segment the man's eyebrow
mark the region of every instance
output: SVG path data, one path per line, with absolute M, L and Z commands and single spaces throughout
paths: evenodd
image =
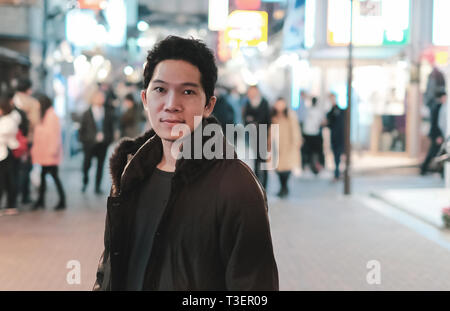
M 183 86 L 190 86 L 199 88 L 201 86 L 197 83 L 191 82 L 185 82 L 180 84 Z M 167 84 L 169 83 L 162 80 L 156 79 L 158 80 L 154 80 L 150 82 L 153 83 L 158 83 Z

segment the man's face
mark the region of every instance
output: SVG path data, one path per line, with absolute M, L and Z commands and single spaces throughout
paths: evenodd
M 259 95 L 259 91 L 256 87 L 252 87 L 248 89 L 248 93 L 247 94 L 248 98 L 252 101 L 252 100 L 256 100 Z
M 149 120 L 152 127 L 161 139 L 172 141 L 182 137 L 184 133 L 172 133 L 172 128 L 177 125 L 182 124 L 186 124 L 191 132 L 200 124 L 194 124 L 194 117 L 197 116 L 204 118 L 208 117 L 212 112 L 216 101 L 216 97 L 211 97 L 206 106 L 206 96 L 201 83 L 201 74 L 197 67 L 183 60 L 164 60 L 156 66 L 152 77 L 146 90 L 142 91 L 141 95 L 144 107 L 147 111 Z
M 105 97 L 104 93 L 100 91 L 96 91 L 93 96 L 92 100 L 92 104 L 95 106 L 103 106 L 105 102 Z
M 334 94 L 332 94 L 330 95 L 329 96 L 330 101 L 334 107 L 335 106 L 337 105 L 336 100 L 336 98 Z

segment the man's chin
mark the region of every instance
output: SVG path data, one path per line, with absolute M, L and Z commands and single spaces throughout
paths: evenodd
M 168 142 L 172 142 L 172 143 L 177 141 L 185 137 L 182 135 L 178 136 L 164 135 L 159 137 L 161 138 L 161 139 Z

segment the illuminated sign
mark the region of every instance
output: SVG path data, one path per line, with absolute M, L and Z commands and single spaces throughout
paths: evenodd
M 94 45 L 108 45 L 118 47 L 125 44 L 127 21 L 127 15 L 124 0 L 108 0 L 105 10 L 99 11 L 80 9 L 70 10 L 66 16 L 66 37 L 68 41 L 76 46 L 83 47 L 90 47 Z
M 229 0 L 209 0 L 208 15 L 208 28 L 212 31 L 218 31 L 225 30 L 227 25 L 227 20 L 229 12 Z
M 225 32 L 225 39 L 228 44 L 236 44 L 240 45 L 242 44 L 250 46 L 258 46 L 259 43 L 267 42 L 268 26 L 268 14 L 264 11 L 250 11 L 236 10 L 229 15 L 227 28 Z
M 238 9 L 245 10 L 257 10 L 260 8 L 261 2 L 260 0 L 235 0 L 235 4 Z
M 448 30 L 450 26 L 450 19 L 448 15 L 450 8 L 450 1 L 446 0 L 434 0 L 433 11 L 433 44 L 439 46 L 450 46 L 450 37 L 448 33 Z
M 353 0 L 353 43 L 358 46 L 403 45 L 409 43 L 410 33 L 409 27 L 410 13 L 410 0 Z M 348 44 L 350 40 L 350 9 L 351 1 L 345 0 L 328 0 L 328 25 L 327 36 L 328 44 L 334 46 L 343 46 Z
M 106 0 L 78 0 L 78 4 L 80 9 L 86 9 L 97 10 L 101 10 L 105 5 Z
M 224 62 L 228 60 L 232 57 L 231 50 L 225 41 L 225 35 L 223 31 L 220 31 L 218 34 L 218 44 L 217 51 L 218 57 L 220 61 Z

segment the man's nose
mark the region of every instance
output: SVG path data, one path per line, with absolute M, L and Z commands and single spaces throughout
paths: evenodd
M 169 91 L 167 96 L 166 99 L 165 106 L 165 110 L 170 111 L 178 111 L 181 109 L 180 96 L 179 96 L 175 93 L 177 92 Z

